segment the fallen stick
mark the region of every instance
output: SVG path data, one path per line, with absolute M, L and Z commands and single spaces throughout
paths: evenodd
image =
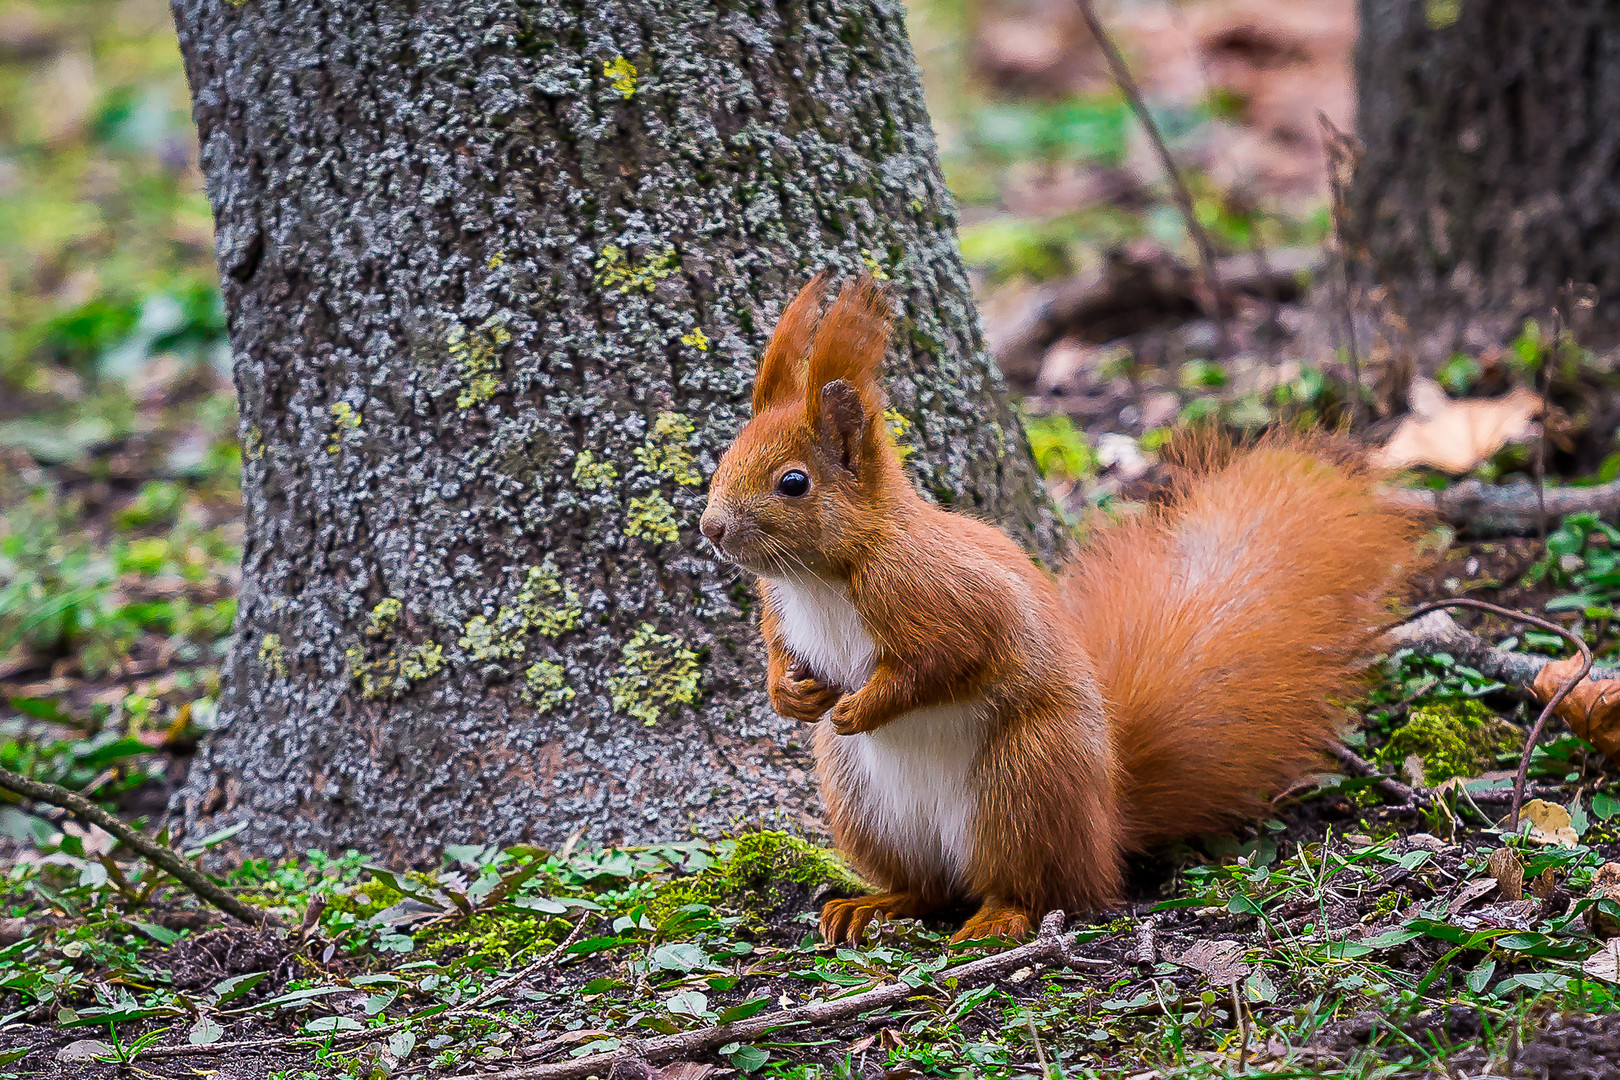
M 0 768 L 0 787 L 37 803 L 49 804 L 67 811 L 80 820 L 106 831 L 150 863 L 167 873 L 199 898 L 240 921 L 250 925 L 286 925 L 280 917 L 236 898 L 187 861 L 177 852 L 152 840 L 85 798 L 60 786 L 31 780 L 7 769 Z
M 1395 644 L 1428 655 L 1444 652 L 1461 664 L 1475 669 L 1488 678 L 1528 691 L 1540 670 L 1556 658 L 1513 652 L 1497 648 L 1483 638 L 1460 626 L 1445 611 L 1432 611 L 1411 622 L 1390 630 L 1386 636 Z M 1620 668 L 1609 664 L 1594 664 L 1589 676 L 1594 681 L 1620 679 Z
M 1534 535 L 1539 532 L 1544 515 L 1535 484 L 1525 479 L 1508 485 L 1492 485 L 1470 478 L 1436 492 L 1411 489 L 1388 489 L 1387 498 L 1401 505 L 1434 513 L 1466 534 L 1477 537 Z M 1620 481 L 1586 487 L 1553 487 L 1544 489 L 1545 519 L 1551 521 L 1576 513 L 1593 513 L 1609 521 L 1620 521 Z
M 869 1011 L 898 1003 L 929 989 L 897 981 L 845 997 L 794 1006 L 721 1025 L 657 1037 L 603 1053 L 567 1060 L 487 1073 L 464 1074 L 451 1080 L 572 1080 L 592 1075 L 607 1076 L 616 1065 L 646 1062 L 707 1052 L 730 1042 L 748 1040 L 784 1027 L 810 1025 L 820 1031 Z M 951 978 L 963 983 L 994 976 L 1016 968 L 1068 960 L 1070 944 L 1063 930 L 1064 913 L 1056 911 L 1046 914 L 1036 939 L 1022 946 L 951 967 L 936 973 L 935 982 Z
M 1414 807 L 1427 802 L 1429 797 L 1427 792 L 1421 792 L 1393 778 L 1382 774 L 1376 766 L 1362 758 L 1349 748 L 1341 744 L 1336 744 L 1330 748 L 1334 756 L 1346 770 L 1360 777 L 1375 778 L 1375 787 L 1399 803 L 1399 807 Z

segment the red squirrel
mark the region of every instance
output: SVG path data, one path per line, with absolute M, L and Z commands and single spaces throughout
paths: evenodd
M 700 529 L 721 556 L 759 577 L 770 703 L 781 716 L 813 724 L 817 773 L 835 842 L 881 893 L 827 903 L 820 916 L 825 940 L 854 943 L 876 917 L 921 917 L 966 903 L 979 905 L 954 940 L 1025 937 L 1048 910 L 1095 911 L 1118 899 L 1124 856 L 1232 825 L 1317 767 L 1375 648 L 1373 630 L 1424 525 L 1375 497 L 1373 476 L 1301 439 L 1270 441 L 1189 472 L 1168 504 L 1103 529 L 1059 575 L 1048 574 L 998 528 L 930 504 L 916 492 L 887 433 L 879 374 L 892 320 L 885 294 L 867 277 L 849 282 L 827 303 L 825 274 L 810 282 L 786 308 L 758 366 L 750 420 L 716 467 Z

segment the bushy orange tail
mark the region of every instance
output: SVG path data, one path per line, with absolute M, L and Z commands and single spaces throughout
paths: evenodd
M 1338 461 L 1320 443 L 1294 439 L 1268 441 L 1234 456 L 1229 446 L 1206 444 L 1168 505 L 1106 530 L 1071 568 L 1064 586 L 1104 688 L 1122 775 L 1121 802 L 1127 849 L 1138 850 L 1229 826 L 1235 815 L 1254 815 L 1274 796 L 1313 770 L 1344 716 L 1343 702 L 1354 695 L 1373 644 L 1372 630 L 1388 619 L 1387 597 L 1414 569 L 1422 520 L 1380 503 L 1365 469 Z

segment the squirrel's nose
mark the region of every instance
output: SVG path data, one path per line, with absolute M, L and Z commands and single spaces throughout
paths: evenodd
M 708 515 L 704 515 L 700 523 L 700 529 L 703 535 L 713 543 L 718 544 L 723 540 L 726 530 L 724 522 L 717 517 L 712 517 Z

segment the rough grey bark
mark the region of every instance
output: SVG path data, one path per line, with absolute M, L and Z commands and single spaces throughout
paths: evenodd
M 1356 70 L 1359 88 L 1358 132 L 1367 148 L 1350 197 L 1355 242 L 1365 245 L 1373 281 L 1389 286 L 1407 318 L 1420 330 L 1451 328 L 1453 338 L 1472 321 L 1499 332 L 1528 314 L 1545 318 L 1565 281 L 1595 285 L 1600 299 L 1590 331 L 1607 339 L 1620 327 L 1620 124 L 1615 123 L 1615 103 L 1620 100 L 1620 18 L 1605 0 L 1549 0 L 1545 2 L 1362 0 Z
M 999 521 L 1043 551 L 1060 541 L 1016 422 L 985 356 L 898 0 L 414 0 L 382 5 L 343 0 L 176 0 L 175 14 L 194 97 L 241 398 L 247 532 L 237 640 L 227 669 L 221 729 L 199 753 L 183 798 L 193 829 L 247 822 L 238 839 L 255 852 L 350 845 L 411 861 L 447 842 L 671 839 L 746 823 L 813 820 L 804 729 L 773 716 L 763 702 L 748 590 L 693 545 L 705 476 L 743 420 L 754 359 L 782 303 L 814 269 L 873 270 L 890 278 L 903 318 L 890 362 L 898 428 L 925 492 Z

